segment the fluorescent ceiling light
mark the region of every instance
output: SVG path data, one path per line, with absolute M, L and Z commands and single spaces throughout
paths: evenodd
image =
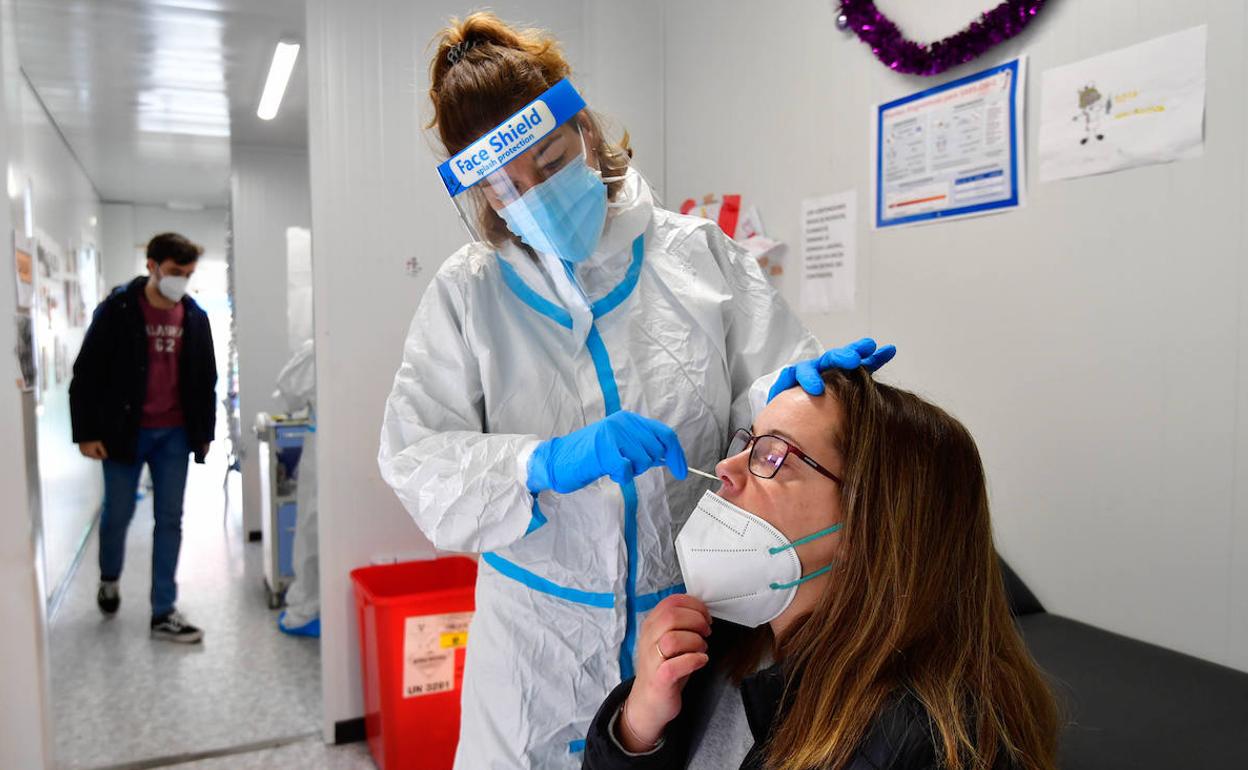
M 201 211 L 205 208 L 202 203 L 186 201 L 169 200 L 166 204 L 167 208 L 172 211 L 189 212 Z
M 300 48 L 298 43 L 283 41 L 277 44 L 257 112 L 258 117 L 264 120 L 272 120 L 276 115 L 280 106 Z

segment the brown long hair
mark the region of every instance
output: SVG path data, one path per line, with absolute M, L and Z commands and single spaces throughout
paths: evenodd
M 835 438 L 846 462 L 842 492 L 844 551 L 815 610 L 781 639 L 777 652 L 790 673 L 790 706 L 775 728 L 767 750 L 768 766 L 777 770 L 845 767 L 877 715 L 894 699 L 908 692 L 928 711 L 942 765 L 950 770 L 987 770 L 1003 759 L 1022 770 L 1049 770 L 1055 767 L 1058 720 L 1056 701 L 1013 624 L 992 539 L 984 471 L 976 445 L 966 428 L 949 414 L 908 392 L 876 382 L 864 371 L 827 373 L 825 380 L 844 408 L 843 434 Z
M 451 21 L 434 39 L 434 54 L 430 64 L 430 98 L 435 113 L 428 127 L 436 129 L 448 157 L 457 153 L 571 73 L 571 67 L 554 37 L 540 29 L 517 29 L 490 12 L 482 11 Z M 617 144 L 606 141 L 600 119 L 587 108 L 576 117 L 605 178 L 624 176 L 631 158 L 627 131 Z M 476 190 L 469 192 L 476 200 L 482 234 L 497 246 L 513 238 L 500 218 Z M 622 186 L 622 181 L 608 183 L 608 198 L 615 199 Z

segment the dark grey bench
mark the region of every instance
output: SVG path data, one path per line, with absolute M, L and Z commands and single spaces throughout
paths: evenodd
M 1011 606 L 1022 634 L 1034 658 L 1052 679 L 1067 723 L 1061 736 L 1060 767 L 1065 770 L 1248 770 L 1248 674 L 1046 612 L 1023 582 L 1003 563 Z

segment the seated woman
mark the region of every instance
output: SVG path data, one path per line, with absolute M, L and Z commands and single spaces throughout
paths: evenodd
M 992 538 L 983 467 L 972 437 L 955 418 L 912 394 L 874 381 L 864 370 L 826 373 L 827 391 L 818 397 L 793 388 L 779 395 L 759 414 L 752 433 L 739 430 L 717 471 L 723 483 L 717 495 L 708 491 L 676 540 L 688 594 L 668 597 L 645 619 L 637 646 L 636 678 L 619 685 L 602 705 L 590 729 L 584 768 L 767 768 L 771 770 L 905 770 L 1047 770 L 1055 767 L 1058 720 L 1055 700 L 1012 623 Z

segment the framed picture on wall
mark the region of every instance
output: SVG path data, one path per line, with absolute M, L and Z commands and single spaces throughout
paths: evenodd
M 1026 57 L 1019 57 L 1004 64 L 876 106 L 873 117 L 872 146 L 873 226 L 878 229 L 1017 210 L 1024 198 L 1024 120 Z
M 19 309 L 28 310 L 32 305 L 34 297 L 34 259 L 32 255 L 30 246 L 22 235 L 15 230 L 13 235 L 16 287 L 16 304 Z
M 48 378 L 46 375 L 52 362 L 46 345 L 41 345 L 40 351 L 38 372 L 43 374 L 37 377 L 38 385 L 38 391 L 41 395 L 47 391 L 48 387 Z M 41 399 L 39 403 L 43 403 Z
M 60 272 L 60 269 L 56 254 L 50 249 L 45 247 L 42 243 L 36 242 L 35 247 L 35 252 L 39 267 L 39 275 L 43 278 L 49 279 Z
M 34 354 L 33 321 L 28 313 L 16 313 L 15 318 L 15 324 L 17 339 L 15 351 L 18 361 L 21 378 L 18 382 L 19 387 L 25 392 L 33 391 L 36 386 L 37 375 Z
M 64 294 L 67 323 L 72 328 L 80 328 L 86 326 L 86 310 L 80 283 L 77 279 L 70 278 L 64 281 Z
M 58 386 L 63 383 L 65 371 L 65 346 L 63 340 L 58 337 L 54 340 L 53 351 L 53 370 L 54 384 Z
M 80 299 L 86 314 L 93 312 L 102 295 L 100 285 L 102 277 L 99 268 L 99 256 L 95 247 L 91 245 L 84 245 L 78 251 L 78 278 L 80 293 Z

